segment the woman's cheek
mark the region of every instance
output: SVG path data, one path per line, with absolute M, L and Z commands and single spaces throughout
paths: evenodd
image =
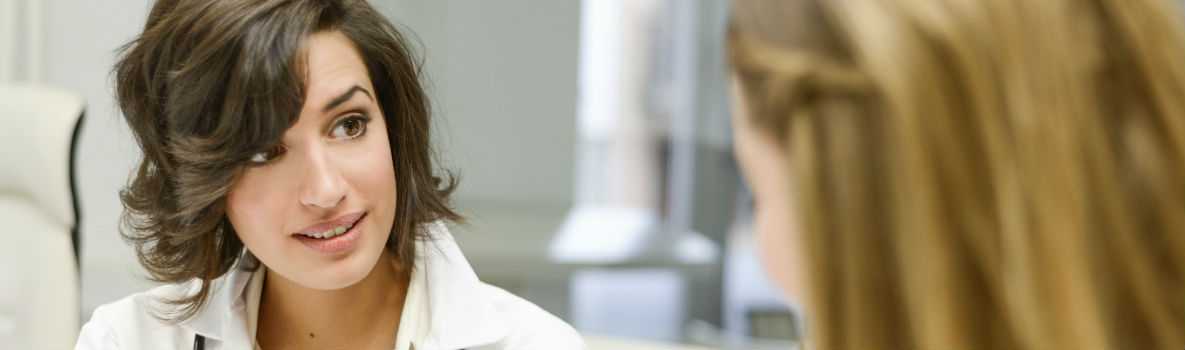
M 277 238 L 283 235 L 279 232 L 285 227 L 280 207 L 285 199 L 270 187 L 268 182 L 261 182 L 257 173 L 241 177 L 227 197 L 227 214 L 239 237 L 250 250 L 257 251 L 265 248 L 261 246 L 268 243 L 268 235 L 275 234 Z M 278 185 L 273 180 L 270 185 Z

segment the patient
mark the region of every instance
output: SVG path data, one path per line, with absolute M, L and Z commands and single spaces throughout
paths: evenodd
M 584 343 L 571 327 L 533 304 L 478 280 L 443 223 L 461 219 L 448 203 L 455 182 L 437 176 L 430 147 L 430 115 L 417 64 L 400 32 L 364 0 L 161 0 L 154 4 L 142 34 L 122 49 L 115 69 L 118 103 L 144 155 L 121 199 L 126 209 L 124 235 L 153 279 L 167 285 L 99 307 L 80 333 L 78 349 L 581 349 Z
M 1185 349 L 1185 35 L 1177 0 L 918 1 L 902 0 L 736 0 L 729 38 L 734 84 L 736 152 L 757 200 L 756 225 L 767 272 L 790 294 L 805 297 L 808 344 L 817 349 Z

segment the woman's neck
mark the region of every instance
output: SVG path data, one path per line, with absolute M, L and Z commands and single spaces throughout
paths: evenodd
M 364 279 L 353 285 L 342 289 L 329 291 L 308 289 L 267 270 L 259 307 L 256 339 L 264 349 L 314 349 L 337 348 L 364 349 L 392 349 L 397 331 L 410 278 L 410 270 L 399 265 L 391 254 L 384 252 L 379 262 Z

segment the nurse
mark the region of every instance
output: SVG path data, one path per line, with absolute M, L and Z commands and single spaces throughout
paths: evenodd
M 419 81 L 419 71 L 399 31 L 364 1 L 161 0 L 154 4 L 142 34 L 123 48 L 115 70 L 118 103 L 144 154 L 138 169 L 121 195 L 125 210 L 123 234 L 153 279 L 167 284 L 99 307 L 82 330 L 76 349 L 582 349 L 583 341 L 571 327 L 531 303 L 478 280 L 443 223 L 461 219 L 448 205 L 455 181 L 436 176 L 431 156 L 429 104 Z

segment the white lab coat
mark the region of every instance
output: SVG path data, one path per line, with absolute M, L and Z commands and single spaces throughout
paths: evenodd
M 479 280 L 443 224 L 430 224 L 431 240 L 417 242 L 417 257 L 396 341 L 396 350 L 493 350 L 497 349 L 548 350 L 584 349 L 583 339 L 569 325 L 529 302 Z M 138 293 L 98 308 L 80 333 L 76 350 L 194 349 L 195 333 L 206 337 L 205 350 L 255 349 L 255 324 L 264 268 L 250 269 L 257 260 L 245 253 L 244 259 L 229 272 L 213 282 L 209 303 L 192 318 L 178 324 L 171 324 L 159 320 L 150 312 L 161 296 L 176 296 L 188 289 L 192 291 L 196 284 L 162 286 L 143 293 Z

